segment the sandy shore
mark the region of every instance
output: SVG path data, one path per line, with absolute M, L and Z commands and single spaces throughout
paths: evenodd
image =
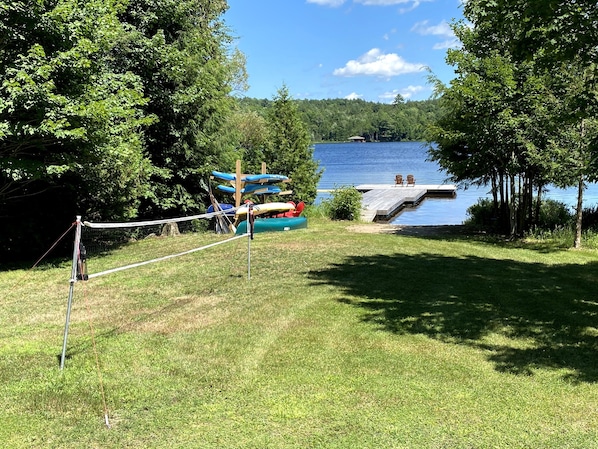
M 428 236 L 461 235 L 466 233 L 466 228 L 462 225 L 441 225 L 419 226 L 414 226 L 396 225 L 377 223 L 361 223 L 359 224 L 351 225 L 347 228 L 350 232 L 363 233 L 391 234 L 415 236 Z

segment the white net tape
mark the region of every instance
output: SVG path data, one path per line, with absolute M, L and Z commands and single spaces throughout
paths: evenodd
M 241 238 L 245 237 L 249 234 L 241 234 L 228 239 L 210 244 L 206 245 L 202 247 L 191 249 L 186 251 L 157 258 L 120 267 L 103 271 L 102 272 L 94 273 L 88 275 L 88 279 L 89 279 L 109 274 L 129 269 L 134 268 L 153 263 L 158 262 L 177 257 L 203 250 Z
M 228 215 L 236 209 L 226 209 L 204 214 L 184 217 L 147 221 L 120 223 L 101 223 L 81 222 L 81 217 L 77 216 L 77 223 L 74 248 L 73 249 L 73 260 L 70 285 L 62 352 L 59 366 L 63 370 L 66 357 L 67 342 L 74 287 L 75 283 L 79 280 L 86 280 L 162 261 L 196 252 L 243 238 L 248 236 L 247 259 L 247 278 L 250 279 L 251 273 L 250 264 L 251 258 L 250 243 L 252 237 L 251 233 L 236 235 L 230 238 L 190 249 L 173 253 L 134 262 L 130 260 L 122 266 L 108 269 L 89 274 L 87 272 L 87 260 L 88 252 L 81 239 L 82 227 L 91 228 L 99 230 L 100 234 L 120 232 L 119 228 L 126 233 L 135 234 L 130 228 L 148 228 L 175 223 L 190 222 L 202 219 L 208 219 Z M 117 247 L 125 241 L 121 239 L 109 236 L 99 240 L 109 248 Z M 168 245 L 164 245 L 170 250 L 176 250 L 169 239 Z
M 134 222 L 112 223 L 94 223 L 86 221 L 82 223 L 85 227 L 100 229 L 111 229 L 133 227 L 148 226 L 182 222 L 200 219 L 207 219 L 231 213 L 237 209 L 235 208 L 224 211 L 219 211 L 191 216 L 147 221 Z
M 129 241 L 136 241 L 137 237 L 144 238 L 157 235 L 153 231 L 163 225 L 173 224 L 190 223 L 201 219 L 206 220 L 226 216 L 230 217 L 237 208 L 231 208 L 197 215 L 174 218 L 144 221 L 128 222 L 95 223 L 87 221 L 81 222 L 83 227 L 102 233 L 90 237 L 91 241 L 85 241 L 92 247 L 104 245 L 108 248 Z M 107 269 L 86 275 L 86 279 L 89 279 L 174 258 L 206 249 L 248 236 L 248 232 L 216 242 L 207 244 L 203 246 L 181 251 L 180 245 L 161 245 L 162 255 L 154 253 L 153 257 L 149 254 L 138 253 L 134 260 L 125 261 L 123 266 Z M 147 231 L 127 231 L 133 228 L 147 229 Z M 115 232 L 123 232 L 126 234 L 110 234 Z M 179 246 L 179 252 L 175 246 Z M 167 250 L 170 253 L 164 254 Z M 107 230 L 108 234 L 104 234 Z

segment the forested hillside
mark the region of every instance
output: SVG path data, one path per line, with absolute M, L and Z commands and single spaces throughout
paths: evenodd
M 397 141 L 408 140 L 415 141 L 424 139 L 427 126 L 439 118 L 439 104 L 437 100 L 414 101 L 404 101 L 399 97 L 393 104 L 387 104 L 357 100 L 337 99 L 315 100 L 296 100 L 297 106 L 314 142 L 329 141 L 347 141 L 349 137 L 357 135 L 365 137 L 368 141 Z M 244 98 L 239 100 L 242 108 L 246 110 L 256 112 L 261 115 L 271 106 L 272 100 Z

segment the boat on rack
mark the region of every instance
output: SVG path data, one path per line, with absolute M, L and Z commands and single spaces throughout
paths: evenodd
M 276 174 L 263 173 L 259 174 L 245 175 L 240 178 L 243 183 L 254 184 L 271 184 L 275 183 L 286 182 L 290 180 L 286 175 Z M 238 178 L 235 173 L 227 173 L 213 170 L 211 175 L 216 178 L 225 181 L 234 181 Z
M 261 173 L 263 174 L 248 175 L 243 178 L 243 181 L 247 183 L 268 184 L 284 182 L 288 182 L 290 180 L 287 176 L 279 174 L 275 174 Z
M 211 204 L 207 209 L 207 213 L 211 213 L 219 211 L 224 211 L 226 215 L 229 215 L 234 216 L 235 214 L 235 210 L 234 205 L 225 203 L 218 203 L 217 205 Z
M 295 210 L 296 206 L 293 202 L 270 202 L 272 203 L 257 204 L 249 203 L 251 204 L 246 204 L 238 208 L 235 213 L 236 217 L 240 220 L 245 219 L 246 216 L 249 210 L 249 206 L 252 206 L 253 213 L 255 216 L 262 215 L 266 215 L 270 216 Z
M 301 215 L 305 205 L 302 200 L 298 205 L 291 201 L 287 202 L 264 202 L 260 204 L 254 204 L 249 200 L 245 200 L 245 204 L 241 205 L 242 195 L 256 195 L 265 196 L 274 194 L 283 195 L 293 193 L 289 190 L 283 192 L 281 188 L 274 184 L 281 183 L 287 183 L 291 181 L 287 176 L 279 174 L 270 174 L 265 172 L 265 163 L 263 165 L 261 174 L 242 174 L 240 168 L 240 161 L 237 161 L 237 170 L 234 174 L 217 171 L 212 171 L 212 177 L 221 181 L 217 189 L 226 193 L 233 194 L 235 198 L 234 223 L 228 227 L 237 234 L 244 234 L 248 231 L 247 221 L 250 205 L 253 216 L 253 232 L 263 232 L 284 231 L 307 228 L 307 218 Z
M 273 185 L 265 184 L 247 184 L 240 190 L 242 194 L 266 195 L 279 194 L 282 190 L 278 187 Z M 224 192 L 234 194 L 236 191 L 235 187 L 226 185 L 218 185 L 217 189 Z

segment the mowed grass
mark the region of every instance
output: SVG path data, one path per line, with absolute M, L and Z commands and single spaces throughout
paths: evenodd
M 243 239 L 170 260 L 76 283 L 65 370 L 59 371 L 71 262 L 24 271 L 1 271 L 0 336 L 0 447 L 19 448 L 598 448 L 598 251 L 551 248 L 549 242 L 517 244 L 465 235 L 417 236 L 353 232 L 349 223 L 312 219 L 307 230 L 257 235 L 251 245 L 251 279 L 247 280 L 247 241 Z M 117 266 L 140 255 L 162 254 L 163 246 L 174 252 L 217 241 L 221 236 L 202 234 L 139 242 L 88 261 L 90 273 Z M 104 425 L 104 405 L 108 411 L 110 428 Z

